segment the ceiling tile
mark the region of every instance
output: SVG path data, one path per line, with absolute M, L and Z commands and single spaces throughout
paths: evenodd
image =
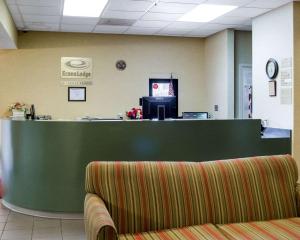
M 213 24 L 209 23 L 211 24 L 205 24 L 199 28 L 191 31 L 184 35 L 187 36 L 196 36 L 205 37 L 221 31 L 229 28 L 233 28 L 237 26 L 238 25 L 227 25 L 217 24 Z
M 71 32 L 92 32 L 95 26 L 96 25 L 87 25 L 71 24 L 63 24 L 61 25 L 61 29 L 62 31 Z
M 248 20 L 241 24 L 246 25 L 252 26 L 252 19 L 250 19 Z
M 161 28 L 165 27 L 170 24 L 170 22 L 160 21 L 136 21 L 138 22 L 134 23 L 133 27 L 137 27 L 152 28 Z
M 145 28 L 135 27 L 131 27 L 124 33 L 126 34 L 130 34 L 147 35 L 152 35 L 159 31 L 162 28 Z
M 90 18 L 86 17 L 88 18 L 82 17 L 73 17 L 66 16 L 62 17 L 62 21 L 61 19 L 62 24 L 68 24 L 73 25 L 71 24 L 88 25 L 95 25 L 99 22 L 99 18 Z
M 128 27 L 133 25 L 136 21 L 137 20 L 127 19 L 121 19 L 107 18 L 109 19 L 105 18 L 101 18 L 99 21 L 98 25 L 102 25 L 115 26 L 126 26 Z
M 153 5 L 153 2 L 151 1 L 141 1 L 123 0 L 110 0 L 110 1 L 107 8 L 109 10 L 128 11 L 146 11 L 149 7 Z
M 167 27 L 172 28 L 177 28 L 190 29 L 194 29 L 199 27 L 203 25 L 204 23 L 188 22 L 176 21 L 172 23 Z
M 6 0 L 18 29 L 24 29 L 42 31 L 88 32 L 105 33 L 152 35 L 177 36 L 188 36 L 192 37 L 207 36 L 228 28 L 234 28 L 240 30 L 251 30 L 252 18 L 262 14 L 285 3 L 292 2 L 292 0 L 160 0 L 156 6 L 154 6 L 154 0 L 110 0 L 106 9 L 100 18 L 68 17 L 61 16 L 62 12 L 63 0 Z M 240 7 L 214 20 L 210 23 L 181 22 L 177 21 L 182 15 L 191 10 L 198 5 L 203 3 L 214 4 L 235 5 Z M 125 26 L 121 24 L 102 23 L 99 21 L 104 19 L 121 20 L 119 19 L 135 22 L 133 26 Z
M 247 31 L 251 31 L 252 30 L 252 26 L 247 25 L 249 26 L 245 25 L 241 25 L 236 27 L 235 26 L 235 30 Z
M 16 3 L 16 1 L 14 0 L 5 0 L 7 4 L 7 5 L 11 4 L 15 5 Z
M 21 15 L 19 14 L 13 14 L 12 17 L 15 23 L 16 22 L 23 22 L 23 19 Z
M 20 5 L 19 8 L 22 14 L 25 15 L 60 15 L 60 8 L 58 7 L 50 7 L 32 6 L 28 6 Z
M 113 11 L 107 10 L 100 16 L 103 18 L 109 18 L 126 19 L 138 19 L 142 17 L 145 13 L 145 12 L 127 11 Z
M 19 28 L 19 30 L 24 28 L 24 23 L 22 22 L 15 21 L 15 23 L 18 30 Z
M 189 29 L 173 28 L 165 27 L 167 28 L 165 28 L 158 32 L 158 34 L 175 35 L 181 35 L 185 34 L 191 30 Z
M 43 23 L 37 23 L 25 22 L 25 29 L 39 31 L 59 31 L 59 24 Z
M 112 33 L 121 34 L 125 32 L 128 28 L 127 26 L 118 26 L 102 25 L 97 25 L 94 31 L 96 33 Z
M 174 21 L 178 19 L 183 15 L 181 14 L 174 14 L 158 13 L 149 13 L 145 14 L 142 18 L 142 20 L 147 20 L 152 21 L 150 20 L 165 21 Z
M 238 25 L 227 25 L 219 24 L 207 23 L 202 26 L 198 28 L 193 30 L 186 34 L 197 35 L 210 35 L 223 30 L 231 28 L 235 29 L 234 28 Z
M 160 2 L 155 6 L 153 6 L 150 10 L 150 12 L 165 13 L 183 14 L 191 10 L 197 6 L 198 5 L 192 4 L 188 4 L 170 3 Z
M 186 34 L 181 37 L 195 38 L 205 38 L 209 36 L 207 35 L 203 35 L 197 34 L 199 35 L 194 34 L 196 35 L 190 35 Z
M 249 5 L 248 3 L 247 7 L 264 8 L 276 8 L 286 4 L 292 2 L 292 0 L 269 0 L 265 1 L 261 0 L 254 0 L 256 1 L 252 1 Z
M 24 21 L 27 22 L 38 22 L 55 23 L 59 23 L 60 19 L 60 16 L 49 16 L 33 15 L 23 15 Z
M 62 0 L 14 0 L 18 3 L 17 4 L 21 5 L 38 6 L 60 6 L 62 2 Z
M 175 3 L 179 3 L 194 4 L 200 4 L 206 2 L 206 0 L 161 0 L 160 2 Z
M 245 24 L 247 21 L 247 23 L 252 20 L 250 18 L 240 17 L 229 17 L 224 16 L 220 17 L 212 21 L 211 22 L 211 23 L 228 24 L 237 24 L 235 25 L 241 24 Z
M 205 3 L 208 4 L 212 4 L 227 5 L 231 5 L 241 7 L 241 6 L 245 6 L 245 5 L 250 3 L 254 0 L 209 0 Z M 269 0 L 264 0 L 267 1 Z
M 184 34 L 184 36 L 189 37 L 206 37 L 214 34 L 218 32 L 217 30 L 199 30 L 197 31 L 193 31 L 186 34 Z
M 230 12 L 223 16 L 237 17 L 241 17 L 252 18 L 258 16 L 267 12 L 271 10 L 271 9 L 252 8 L 251 8 L 239 8 Z
M 234 24 L 230 25 L 218 24 L 211 23 L 207 23 L 202 26 L 200 28 L 208 30 L 216 30 L 220 31 L 226 29 L 234 28 L 238 25 L 232 25 Z
M 156 33 L 152 35 L 162 36 L 175 37 L 183 37 L 184 34 L 175 33 L 169 32 L 171 33 L 164 32 L 162 33 Z
M 20 14 L 19 9 L 17 5 L 8 5 L 8 8 L 10 12 L 12 15 L 15 14 Z

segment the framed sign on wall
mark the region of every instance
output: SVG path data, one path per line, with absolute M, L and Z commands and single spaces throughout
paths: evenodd
M 273 97 L 276 96 L 276 81 L 269 81 L 269 96 Z
M 86 100 L 86 87 L 68 87 L 68 101 L 71 102 L 85 102 Z
M 61 78 L 74 79 L 88 79 L 92 78 L 92 60 L 91 58 L 73 57 L 61 57 Z

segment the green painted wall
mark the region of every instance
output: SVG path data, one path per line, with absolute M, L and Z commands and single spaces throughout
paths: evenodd
M 240 64 L 252 65 L 252 32 L 246 31 L 235 31 L 234 43 L 235 45 L 234 61 L 234 65 L 235 71 L 234 69 L 235 88 L 234 93 L 235 105 L 234 103 L 235 115 L 234 113 L 235 118 L 239 118 L 241 113 L 240 114 L 239 107 L 240 102 L 239 99 L 239 94 L 241 82 L 239 68 Z

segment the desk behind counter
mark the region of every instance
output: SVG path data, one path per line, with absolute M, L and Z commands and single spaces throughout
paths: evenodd
M 289 138 L 265 139 L 260 138 L 260 120 L 214 120 L 188 121 L 184 120 L 178 121 L 111 121 L 89 122 L 39 121 L 20 121 L 2 120 L 2 153 L 3 179 L 5 190 L 4 201 L 7 205 L 16 206 L 20 208 L 53 213 L 77 213 L 83 211 L 85 168 L 88 163 L 95 160 L 108 161 L 204 161 L 260 155 L 283 154 L 291 152 L 291 143 Z

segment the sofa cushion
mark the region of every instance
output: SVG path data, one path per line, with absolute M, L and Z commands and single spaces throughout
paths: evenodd
M 291 240 L 300 240 L 300 218 L 289 218 L 291 219 L 276 220 L 264 221 L 256 222 L 242 223 L 222 225 L 217 225 L 220 230 L 228 239 L 235 240 L 270 240 L 268 239 L 275 240 L 287 239 Z
M 207 225 L 201 225 L 182 228 L 166 230 L 153 232 L 148 232 L 135 234 L 131 234 L 119 235 L 119 240 L 159 240 L 159 239 L 164 240 L 199 240 L 197 239 L 206 240 L 216 240 L 214 239 L 223 240 L 227 240 L 218 230 L 214 225 L 210 224 L 205 224 Z
M 96 193 L 104 202 L 114 222 L 119 234 L 154 231 L 209 223 L 218 224 L 224 224 L 237 222 L 260 221 L 275 219 L 297 217 L 295 191 L 296 193 L 297 169 L 295 161 L 288 155 L 281 156 L 270 156 L 196 163 L 184 162 L 92 162 L 87 166 L 86 179 L 86 191 L 92 193 Z

